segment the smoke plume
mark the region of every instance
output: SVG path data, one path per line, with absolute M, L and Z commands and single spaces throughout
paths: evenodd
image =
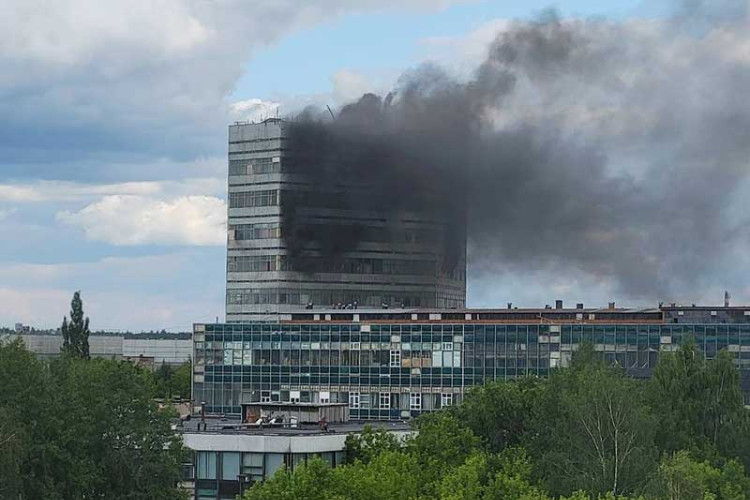
M 447 268 L 461 262 L 456 243 L 467 234 L 472 269 L 551 266 L 562 269 L 573 269 L 614 281 L 622 293 L 630 297 L 661 297 L 697 283 L 733 247 L 746 240 L 747 212 L 742 210 L 742 197 L 750 167 L 750 42 L 747 3 L 730 2 L 718 11 L 690 1 L 672 19 L 619 22 L 600 20 L 562 20 L 552 13 L 534 22 L 517 22 L 499 34 L 487 49 L 487 55 L 468 79 L 455 77 L 431 64 L 404 74 L 392 92 L 384 97 L 369 94 L 339 110 L 335 120 L 319 111 L 307 110 L 290 126 L 290 164 L 310 175 L 313 193 L 292 201 L 292 206 L 325 205 L 335 189 L 338 206 L 373 210 L 395 219 L 415 209 L 448 226 L 444 240 Z M 305 226 L 301 210 L 290 210 L 284 227 L 290 252 L 302 261 L 305 245 L 317 243 L 331 256 L 355 247 L 362 237 L 362 228 L 336 223 L 312 229 Z

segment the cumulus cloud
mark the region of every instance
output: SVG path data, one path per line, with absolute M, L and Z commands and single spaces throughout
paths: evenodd
M 57 220 L 81 228 L 89 240 L 98 241 L 120 246 L 139 245 L 196 245 L 201 246 L 222 245 L 226 244 L 226 204 L 224 200 L 209 196 L 185 196 L 170 200 L 161 200 L 135 195 L 115 195 L 106 196 L 78 211 L 65 211 L 57 213 Z
M 137 160 L 158 156 L 188 158 L 222 151 L 226 124 L 248 103 L 231 105 L 227 100 L 255 48 L 271 44 L 287 34 L 348 13 L 403 8 L 440 9 L 451 3 L 446 0 L 369 0 L 351 1 L 337 0 L 273 2 L 254 0 L 231 0 L 211 3 L 203 0 L 111 0 L 103 3 L 92 0 L 12 0 L 4 3 L 0 17 L 0 114 L 5 118 L 0 125 L 0 154 L 13 169 L 11 175 L 26 175 L 22 166 L 14 167 L 13 163 L 41 159 L 64 167 L 54 171 L 57 178 L 69 177 L 65 161 L 73 158 L 80 162 L 110 154 Z M 103 175 L 98 166 L 91 165 L 89 176 Z
M 275 117 L 279 114 L 280 103 L 272 101 L 266 101 L 256 98 L 246 100 L 238 101 L 231 104 L 230 109 L 232 115 L 236 120 L 245 121 L 260 121 L 270 117 Z
M 148 181 L 126 182 L 107 184 L 81 183 L 62 181 L 52 181 L 40 180 L 32 183 L 0 184 L 0 198 L 8 201 L 28 203 L 49 202 L 70 202 L 90 199 L 95 197 L 119 195 L 126 196 L 177 196 L 197 193 L 215 195 L 223 195 L 226 189 L 225 179 L 211 177 L 187 179 L 176 181 Z

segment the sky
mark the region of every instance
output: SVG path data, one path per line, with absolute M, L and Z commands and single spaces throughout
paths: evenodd
M 698 0 L 680 3 L 627 1 L 578 1 L 327 0 L 311 1 L 207 0 L 7 0 L 0 9 L 0 217 L 0 327 L 20 322 L 42 328 L 59 326 L 74 291 L 80 290 L 94 330 L 189 330 L 192 323 L 224 318 L 227 125 L 234 121 L 292 114 L 311 104 L 339 107 L 367 92 L 387 93 L 403 72 L 430 61 L 460 78 L 470 75 L 498 34 L 556 11 L 559 19 L 615 27 L 640 41 L 661 39 L 664 19 L 700 4 Z M 750 257 L 743 251 L 744 239 L 684 290 L 630 293 L 606 272 L 555 259 L 469 269 L 469 306 L 544 305 L 558 298 L 599 306 L 613 300 L 634 305 L 655 305 L 657 300 L 719 303 L 728 288 L 736 301 L 750 302 Z M 668 44 L 668 60 L 693 64 L 692 54 L 736 53 L 726 72 L 727 78 L 750 65 L 748 30 L 714 30 L 724 17 L 688 27 L 696 43 Z M 637 139 L 630 150 L 619 142 L 614 170 L 625 168 L 637 178 L 641 159 L 664 151 L 637 151 Z M 746 231 L 744 191 L 732 189 L 720 211 Z M 721 0 L 727 7 L 716 12 L 732 20 L 747 15 L 747 2 Z M 712 100 L 707 83 L 686 98 Z M 560 97 L 560 88 L 549 90 L 551 97 Z M 602 144 L 623 131 L 612 131 Z M 562 96 L 559 102 L 576 105 Z

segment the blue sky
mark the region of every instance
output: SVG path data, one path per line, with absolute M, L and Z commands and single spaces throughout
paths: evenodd
M 600 2 L 585 0 L 558 2 L 532 0 L 523 2 L 501 1 L 479 1 L 453 5 L 441 10 L 426 13 L 419 11 L 395 11 L 350 15 L 328 21 L 289 36 L 277 43 L 261 49 L 249 60 L 232 96 L 236 98 L 259 97 L 266 99 L 292 94 L 324 93 L 330 90 L 330 76 L 342 68 L 357 68 L 361 70 L 399 71 L 422 62 L 430 57 L 420 41 L 434 37 L 460 37 L 495 19 L 534 19 L 552 8 L 564 17 L 605 17 L 613 19 L 625 19 L 629 17 L 659 17 L 665 13 L 665 3 L 657 1 L 647 2 L 619 0 Z
M 294 111 L 309 103 L 339 106 L 363 91 L 386 91 L 403 71 L 430 60 L 458 73 L 475 65 L 494 28 L 508 21 L 534 19 L 551 6 L 564 18 L 598 18 L 623 26 L 636 20 L 665 18 L 668 2 L 521 1 L 386 0 L 295 2 L 168 0 L 155 4 L 147 0 L 98 2 L 94 0 L 11 0 L 0 22 L 0 116 L 0 230 L 6 239 L 0 247 L 0 326 L 21 322 L 44 328 L 60 324 L 74 290 L 81 290 L 94 328 L 144 330 L 158 329 L 187 330 L 192 322 L 224 317 L 226 126 L 232 121 Z M 514 302 L 533 306 L 560 299 L 606 303 L 619 289 L 603 275 L 544 261 L 531 268 L 508 267 L 479 272 L 470 282 L 470 305 L 485 306 Z M 695 300 L 716 295 L 727 286 L 740 287 L 727 269 L 715 271 L 722 279 L 707 279 L 705 290 L 690 297 Z M 635 303 L 650 303 L 655 297 L 627 297 Z M 745 254 L 738 254 L 735 262 L 749 262 Z

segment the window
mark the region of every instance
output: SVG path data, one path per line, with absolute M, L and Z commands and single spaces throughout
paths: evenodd
M 453 395 L 449 393 L 445 393 L 441 394 L 441 407 L 444 407 L 451 406 L 453 401 Z
M 262 403 L 266 403 L 271 402 L 271 396 L 270 391 L 261 391 L 261 401 Z
M 280 162 L 280 157 L 264 158 L 243 159 L 233 160 L 229 160 L 229 176 L 274 173 L 280 172 L 281 163 Z
M 421 393 L 410 393 L 410 409 L 413 410 L 420 410 L 421 408 L 421 401 L 422 397 Z
M 280 468 L 284 465 L 284 455 L 280 453 L 265 453 L 265 471 L 266 477 L 270 477 Z
M 390 393 L 380 393 L 379 396 L 379 405 L 380 409 L 390 409 L 390 404 L 391 397 Z
M 217 452 L 198 452 L 198 479 L 216 479 L 217 465 Z
M 279 190 L 264 190 L 262 191 L 231 192 L 229 195 L 229 208 L 246 208 L 255 207 L 274 206 L 278 205 L 279 199 Z
M 290 391 L 290 402 L 295 403 L 299 403 L 301 394 L 300 391 Z
M 180 470 L 180 477 L 182 481 L 195 481 L 195 466 L 192 461 L 186 462 L 181 463 Z
M 268 239 L 281 238 L 281 230 L 279 224 L 275 223 L 259 223 L 257 224 L 242 224 L 231 226 L 230 229 L 234 231 L 234 239 L 240 241 L 245 240 Z
M 453 349 L 453 343 L 451 342 L 443 342 L 442 345 L 442 350 L 445 351 L 452 351 Z
M 360 393 L 358 392 L 350 392 L 349 395 L 349 408 L 354 409 L 359 409 L 360 403 Z
M 393 367 L 399 367 L 401 364 L 401 351 L 399 350 L 391 350 L 390 353 L 390 366 Z
M 330 403 L 330 392 L 328 391 L 321 391 L 319 394 L 319 402 L 325 404 Z
M 235 481 L 239 473 L 239 464 L 240 458 L 239 453 L 230 452 L 222 453 L 222 472 L 221 479 Z
M 227 270 L 230 272 L 269 272 L 274 271 L 287 270 L 287 265 L 285 256 L 279 255 L 248 255 L 250 256 L 228 257 Z
M 369 409 L 373 407 L 371 403 L 371 394 L 367 393 L 363 394 L 360 394 L 359 400 L 359 408 L 364 409 Z
M 253 481 L 259 481 L 264 479 L 264 453 L 243 453 L 243 464 L 242 472 L 246 475 Z

